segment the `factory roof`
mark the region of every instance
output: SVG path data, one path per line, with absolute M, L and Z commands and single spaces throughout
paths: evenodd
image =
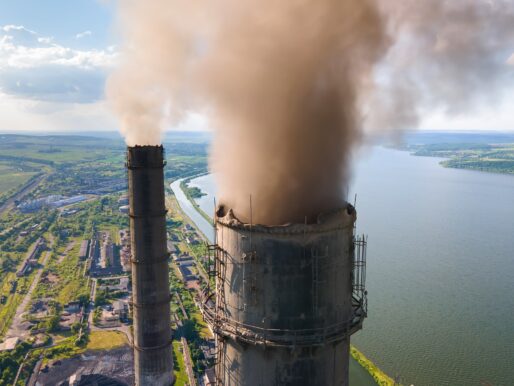
M 89 245 L 89 240 L 83 240 L 81 243 L 81 245 L 79 253 L 79 257 L 86 257 Z

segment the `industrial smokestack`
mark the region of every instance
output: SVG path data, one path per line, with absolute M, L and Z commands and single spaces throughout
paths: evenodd
M 216 174 L 219 201 L 232 208 L 241 221 L 249 222 L 247 198 L 251 195 L 256 205 L 252 215 L 255 222 L 274 225 L 314 218 L 319 213 L 344 205 L 346 189 L 349 183 L 351 155 L 367 133 L 416 128 L 419 118 L 429 118 L 428 123 L 441 125 L 440 114 L 461 114 L 487 103 L 498 106 L 503 91 L 511 88 L 514 60 L 514 3 L 510 0 L 316 0 L 227 0 L 205 1 L 171 0 L 133 0 L 118 2 L 118 20 L 125 43 L 121 49 L 120 66 L 109 77 L 106 94 L 119 119 L 128 145 L 160 143 L 161 129 L 174 125 L 191 111 L 205 113 L 215 133 L 211 153 L 210 167 Z
M 170 314 L 170 300 L 166 227 L 166 212 L 164 198 L 164 181 L 163 172 L 164 162 L 162 146 L 136 146 L 128 147 L 127 158 L 132 258 L 132 274 L 133 296 L 135 384 L 139 386 L 170 386 L 173 381 L 173 368 L 171 342 L 172 338 Z
M 318 216 L 317 222 L 312 224 L 291 224 L 280 226 L 251 225 L 240 222 L 232 211 L 219 207 L 217 214 L 217 252 L 216 256 L 217 288 L 215 309 L 206 312 L 217 336 L 218 354 L 216 369 L 217 383 L 224 386 L 259 385 L 329 385 L 348 386 L 349 347 L 350 335 L 361 328 L 363 319 L 366 315 L 366 305 L 362 271 L 355 270 L 362 267 L 363 259 L 355 259 L 354 225 L 356 216 L 354 208 L 349 206 Z M 357 255 L 363 257 L 363 250 L 359 249 Z

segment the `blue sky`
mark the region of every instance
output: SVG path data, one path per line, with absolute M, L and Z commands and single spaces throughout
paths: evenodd
M 113 28 L 114 2 L 105 0 L 3 0 L 0 4 L 0 131 L 79 131 L 116 130 L 117 124 L 104 99 L 104 84 L 108 73 L 114 66 L 117 50 Z
M 0 131 L 61 131 L 65 132 L 82 131 L 117 130 L 117 123 L 104 98 L 104 85 L 108 74 L 115 66 L 118 50 L 114 26 L 115 0 L 2 0 L 0 4 Z M 424 115 L 420 128 L 434 130 L 485 130 L 514 131 L 514 92 L 507 92 L 495 106 L 486 106 L 464 115 L 449 118 L 441 112 L 433 111 Z M 179 126 L 179 129 L 197 129 L 207 127 L 203 117 L 194 115 L 189 121 Z
M 21 25 L 42 35 L 53 37 L 64 45 L 77 47 L 103 47 L 113 44 L 111 29 L 114 7 L 114 1 L 82 0 L 3 0 L 0 4 L 0 25 Z M 77 40 L 76 35 L 86 31 L 91 31 L 91 34 L 87 34 L 81 39 Z

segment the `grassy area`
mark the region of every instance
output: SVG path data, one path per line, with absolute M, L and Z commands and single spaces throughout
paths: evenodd
M 52 163 L 57 163 L 72 162 L 78 160 L 92 160 L 105 157 L 106 150 L 117 148 L 122 149 L 123 145 L 121 141 L 111 140 L 104 139 L 100 141 L 96 138 L 89 137 L 69 136 L 37 136 L 11 135 L 2 135 L 2 142 L 0 145 L 1 156 L 5 159 L 10 159 L 11 157 L 28 159 Z
M 76 240 L 74 247 L 68 253 L 63 262 L 59 264 L 61 269 L 58 270 L 62 279 L 59 283 L 60 284 L 64 279 L 65 283 L 60 290 L 57 297 L 57 301 L 62 304 L 64 304 L 77 299 L 80 294 L 86 296 L 88 295 L 89 291 L 86 284 L 88 279 L 82 276 L 83 267 L 83 263 L 79 262 L 78 255 L 80 247 L 80 240 Z M 59 253 L 64 253 L 64 247 L 60 247 Z
M 43 273 L 42 279 L 36 288 L 33 299 L 52 298 L 62 305 L 80 298 L 87 298 L 89 294 L 89 290 L 87 286 L 87 278 L 82 275 L 84 263 L 79 260 L 78 255 L 81 239 L 77 238 L 73 247 L 61 261 L 60 255 L 63 255 L 68 243 L 62 242 L 53 254 L 49 263 Z
M 52 333 L 53 343 L 56 345 L 58 345 L 68 340 L 74 336 L 74 335 L 71 331 L 67 330 L 69 331 L 59 331 Z
M 15 189 L 24 184 L 32 177 L 38 173 L 34 171 L 25 171 L 21 168 L 18 168 L 12 165 L 4 164 L 0 164 L 0 195 L 11 190 Z
M 178 341 L 173 341 L 173 348 L 174 368 L 175 386 L 183 386 L 188 384 L 188 377 L 186 372 L 186 368 L 182 352 L 182 344 Z
M 165 177 L 172 180 L 186 176 L 191 176 L 201 174 L 207 172 L 207 149 L 206 145 L 180 144 L 166 144 L 167 160 L 167 166 L 165 169 Z M 194 155 L 187 155 L 188 150 Z
M 66 359 L 80 354 L 84 352 L 85 348 L 81 346 L 75 344 L 76 339 L 75 335 L 58 342 L 59 344 L 48 349 L 45 352 L 43 363 L 44 366 L 50 361 L 60 359 Z
M 198 311 L 194 311 L 196 312 L 191 312 L 191 318 L 195 320 L 197 324 L 197 325 L 200 329 L 199 334 L 201 339 L 209 339 L 213 337 L 212 333 L 203 319 L 202 314 Z
M 4 305 L 0 306 L 0 340 L 4 335 L 8 330 L 11 324 L 15 315 L 17 308 L 22 301 L 24 295 L 17 294 L 17 293 L 7 298 L 8 299 Z
M 125 334 L 121 332 L 117 331 L 92 331 L 89 336 L 89 341 L 86 347 L 89 350 L 110 350 L 124 346 L 128 344 L 128 342 Z
M 366 357 L 358 350 L 352 345 L 350 351 L 352 357 L 371 375 L 378 385 L 383 386 L 395 386 L 396 384 L 392 378 L 391 378 L 381 370 L 370 360 Z
M 28 289 L 34 278 L 34 271 L 28 276 L 18 278 L 16 292 L 7 297 L 6 303 L 0 306 L 0 339 L 7 332 L 11 324 L 16 313 L 18 307 L 22 302 Z M 4 288 L 6 285 L 4 282 Z

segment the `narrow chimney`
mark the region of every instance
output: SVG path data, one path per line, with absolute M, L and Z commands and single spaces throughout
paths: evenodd
M 139 386 L 170 386 L 173 381 L 173 368 L 171 342 L 172 336 L 170 318 L 170 299 L 166 226 L 166 217 L 163 168 L 164 162 L 162 146 L 136 146 L 127 148 L 127 158 L 132 258 L 132 278 L 133 292 L 135 384 Z

